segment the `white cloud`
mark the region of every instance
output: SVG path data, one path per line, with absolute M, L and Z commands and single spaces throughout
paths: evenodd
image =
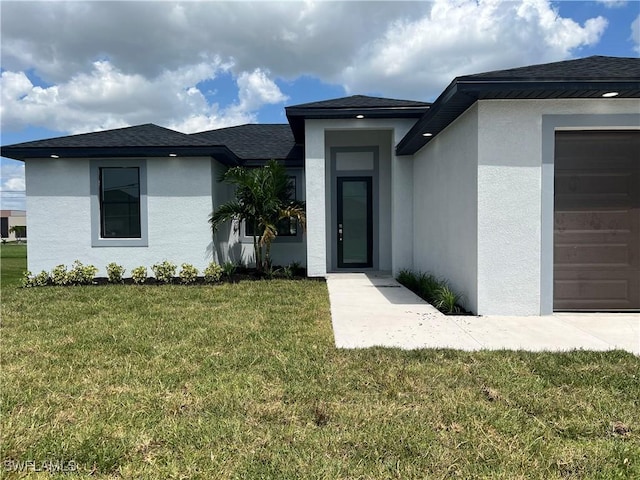
M 268 73 L 256 68 L 252 73 L 244 72 L 239 76 L 237 81 L 239 89 L 240 110 L 255 110 L 265 104 L 274 104 L 286 101 L 288 97 L 283 94 L 278 87 L 272 80 L 268 78 Z
M 608 23 L 603 17 L 592 18 L 581 24 L 560 15 L 548 0 L 526 0 L 507 2 L 495 0 L 438 0 L 431 2 L 195 2 L 176 4 L 165 2 L 6 2 L 2 4 L 2 128 L 17 128 L 28 125 L 75 132 L 147 122 L 158 123 L 188 131 L 254 121 L 261 106 L 287 101 L 273 79 L 291 80 L 307 75 L 326 83 L 342 85 L 349 92 L 431 100 L 457 75 L 570 58 L 581 47 L 597 44 Z M 204 96 L 197 88 L 199 82 L 212 79 L 223 72 L 231 73 L 237 81 L 237 96 L 218 101 L 215 96 Z
M 635 51 L 640 54 L 640 13 L 636 18 L 631 24 L 631 35 L 630 40 L 633 42 Z
M 0 165 L 1 167 L 0 174 L 1 178 L 0 187 L 0 204 L 1 209 L 14 210 L 25 210 L 25 188 L 24 165 L 22 162 L 7 160 L 3 160 Z
M 560 17 L 545 0 L 526 0 L 520 3 L 489 0 L 452 2 L 445 0 L 435 1 L 429 15 L 415 19 L 400 19 L 391 24 L 382 37 L 363 48 L 356 63 L 343 69 L 342 78 L 350 91 L 378 91 L 384 94 L 392 93 L 401 84 L 401 89 L 409 94 L 408 98 L 422 98 L 436 95 L 454 76 L 535 63 L 542 63 L 569 58 L 573 49 L 598 42 L 607 25 L 607 21 L 601 17 L 590 19 L 582 26 L 570 19 Z
M 626 6 L 628 2 L 627 0 L 595 0 L 599 3 L 603 4 L 605 7 L 610 8 L 618 8 Z
M 191 132 L 231 125 L 255 120 L 255 111 L 265 104 L 278 103 L 287 99 L 264 71 L 244 72 L 237 79 L 240 94 L 239 102 L 226 110 L 220 110 L 218 104 L 209 104 L 202 92 L 195 87 L 199 82 L 214 78 L 219 73 L 227 70 L 230 66 L 219 61 L 186 66 L 172 71 L 165 71 L 156 77 L 149 79 L 139 74 L 124 74 L 108 61 L 99 61 L 94 63 L 92 72 L 79 73 L 68 81 L 49 87 L 34 86 L 23 72 L 3 72 L 0 85 L 2 92 L 2 104 L 0 108 L 2 119 L 2 128 L 14 129 L 33 124 L 53 130 L 77 133 L 151 122 L 169 126 L 185 132 Z

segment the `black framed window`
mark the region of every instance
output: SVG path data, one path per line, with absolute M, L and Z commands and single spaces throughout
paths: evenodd
M 295 219 L 282 219 L 277 225 L 278 237 L 296 237 L 298 234 L 298 221 Z M 250 222 L 245 222 L 245 236 L 252 237 L 254 233 L 254 225 Z M 289 181 L 292 187 L 291 190 L 295 197 L 297 190 L 296 176 L 290 174 Z
M 141 197 L 140 186 L 140 169 L 136 167 L 100 167 L 99 172 L 100 219 L 100 237 L 105 238 L 141 238 L 141 214 L 140 201 Z

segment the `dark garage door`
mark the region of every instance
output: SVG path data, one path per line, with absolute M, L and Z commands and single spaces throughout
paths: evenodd
M 588 132 L 556 132 L 555 161 L 554 265 L 554 310 L 640 310 L 640 131 Z

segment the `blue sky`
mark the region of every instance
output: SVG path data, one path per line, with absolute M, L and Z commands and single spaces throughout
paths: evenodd
M 640 53 L 640 5 L 639 1 L 439 0 L 416 2 L 167 2 L 1 2 L 1 145 L 151 122 L 187 133 L 246 123 L 285 123 L 284 106 L 355 94 L 433 101 L 454 76 L 594 55 L 637 57 Z M 0 160 L 0 198 L 3 208 L 24 209 L 24 164 L 4 158 Z

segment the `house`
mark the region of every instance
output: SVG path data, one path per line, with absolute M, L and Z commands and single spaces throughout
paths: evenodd
M 253 249 L 243 225 L 232 225 L 212 236 L 207 219 L 214 208 L 233 194 L 219 179 L 226 166 L 260 165 L 272 157 L 284 162 L 296 184 L 296 195 L 307 202 L 307 232 L 278 237 L 272 251 L 275 263 L 302 262 L 310 277 L 323 277 L 329 272 L 423 270 L 444 277 L 464 296 L 467 308 L 479 314 L 540 315 L 559 310 L 631 310 L 640 308 L 640 58 L 593 57 L 457 77 L 433 103 L 355 96 L 286 107 L 287 125 L 246 125 L 187 135 L 151 124 L 4 146 L 1 155 L 25 161 L 29 220 L 28 268 L 35 272 L 78 259 L 101 268 L 114 260 L 129 269 L 167 259 L 176 263 L 189 262 L 201 269 L 212 259 L 250 262 Z
M 22 210 L 0 210 L 0 237 L 4 240 L 11 241 L 22 240 L 26 240 L 26 211 Z

